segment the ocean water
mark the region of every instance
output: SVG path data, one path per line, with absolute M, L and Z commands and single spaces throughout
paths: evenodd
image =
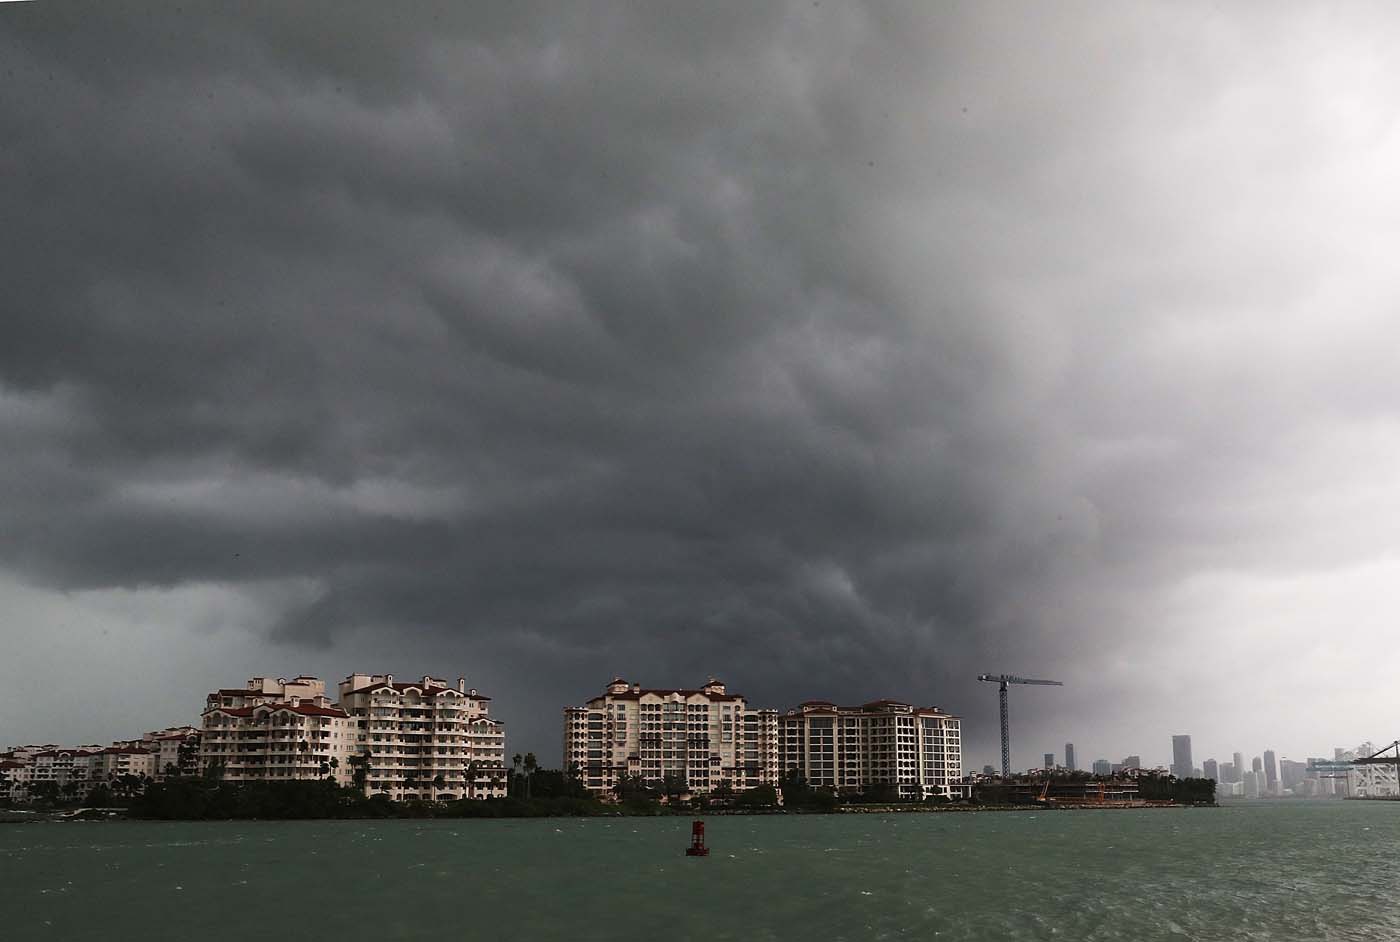
M 732 817 L 707 818 L 710 858 L 686 858 L 689 819 L 637 819 L 247 823 L 42 823 L 0 827 L 0 938 L 7 940 L 247 940 L 289 934 L 294 938 L 352 940 L 590 940 L 594 939 L 819 940 L 921 939 L 958 940 L 1400 940 L 1400 802 L 1277 802 L 1233 803 L 1219 809 Z

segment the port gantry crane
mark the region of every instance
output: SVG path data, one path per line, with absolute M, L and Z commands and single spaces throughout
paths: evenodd
M 982 674 L 977 677 L 979 681 L 999 684 L 1002 774 L 1004 779 L 1010 775 L 1008 696 L 1008 684 L 1063 686 L 1062 682 L 1050 680 L 1032 679 L 1003 674 Z

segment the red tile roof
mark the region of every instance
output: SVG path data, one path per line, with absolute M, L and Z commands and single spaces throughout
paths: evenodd
M 305 704 L 292 705 L 282 704 L 274 707 L 273 712 L 289 711 L 304 715 L 314 716 L 349 717 L 343 709 L 323 707 Z
M 217 712 L 232 716 L 249 717 L 253 715 L 255 711 L 274 712 L 293 712 L 301 715 L 314 716 L 349 717 L 346 712 L 338 708 L 320 707 L 308 704 L 269 703 L 248 707 L 212 707 L 204 712 Z
M 601 700 L 609 696 L 615 700 L 638 700 L 644 695 L 650 694 L 665 697 L 676 694 L 686 697 L 694 695 L 703 695 L 714 701 L 732 702 L 742 700 L 742 696 L 736 695 L 707 693 L 702 689 L 670 689 L 649 688 L 636 691 L 630 690 L 620 693 L 606 693 L 592 700 Z
M 366 686 L 349 691 L 347 695 L 370 693 L 383 691 L 389 689 L 396 693 L 406 693 L 409 689 L 434 696 L 449 692 L 474 700 L 490 700 L 491 698 L 479 693 L 473 694 L 461 692 L 455 687 L 448 686 L 442 687 L 435 685 L 427 686 L 419 682 L 399 682 L 389 683 L 385 682 Z

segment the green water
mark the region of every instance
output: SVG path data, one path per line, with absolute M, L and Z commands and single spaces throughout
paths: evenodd
M 0 827 L 0 938 L 7 940 L 247 940 L 273 935 L 309 939 L 587 940 L 592 939 L 1044 939 L 1361 940 L 1400 938 L 1400 803 L 1256 802 L 1201 810 L 736 817 L 709 818 L 710 858 L 685 859 L 688 819 L 247 823 L 48 823 Z

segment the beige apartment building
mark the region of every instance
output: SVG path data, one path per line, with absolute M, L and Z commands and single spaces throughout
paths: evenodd
M 150 749 L 155 756 L 156 766 L 155 779 L 162 779 L 171 774 L 179 775 L 192 774 L 197 769 L 188 763 L 182 763 L 181 749 L 192 748 L 197 752 L 201 732 L 193 727 L 178 727 L 146 734 L 150 739 L 143 737 L 144 747 Z
M 32 763 L 26 759 L 16 758 L 11 754 L 0 754 L 0 800 L 19 801 L 27 798 L 32 774 Z
M 366 791 L 370 794 L 383 794 L 395 800 L 479 798 L 505 797 L 506 791 L 504 724 L 489 715 L 489 698 L 458 677 L 456 686 L 426 675 L 419 681 L 399 682 L 390 674 L 352 674 L 339 683 L 340 706 L 352 717 L 356 734 L 354 748 L 358 761 L 367 761 Z
M 812 700 L 778 717 L 781 761 L 783 772 L 797 771 L 811 786 L 831 788 L 839 793 L 857 793 L 876 785 L 893 786 L 900 798 L 918 800 L 937 796 L 963 797 L 960 719 L 935 707 L 919 708 L 896 700 L 880 700 L 854 707 L 840 707 L 829 701 Z
M 200 731 L 192 726 L 180 726 L 150 731 L 135 739 L 115 741 L 112 747 L 118 747 L 138 749 L 151 753 L 153 757 L 151 779 L 160 780 L 170 775 L 187 775 L 197 772 L 197 764 L 187 762 L 181 768 L 181 748 L 198 746 Z
M 82 795 L 92 786 L 130 776 L 143 780 L 156 777 L 157 752 L 149 746 L 134 746 L 129 743 L 118 743 L 110 747 L 88 746 L 75 748 L 35 747 L 17 747 L 0 755 L 0 798 L 24 800 L 30 797 L 31 786 L 50 781 L 66 793 Z
M 30 783 L 53 782 L 62 788 L 73 782 L 83 784 L 100 779 L 101 762 L 100 755 L 103 747 L 94 745 L 75 748 L 48 749 L 31 754 L 29 759 L 31 766 Z
M 304 675 L 291 680 L 254 677 L 245 688 L 225 688 L 208 695 L 199 744 L 199 768 L 214 771 L 224 780 L 233 782 L 314 780 L 330 777 L 341 784 L 351 784 L 350 756 L 354 753 L 357 735 L 355 721 L 326 697 L 324 681 Z
M 127 776 L 133 776 L 137 778 L 154 778 L 157 770 L 156 763 L 157 755 L 149 749 L 135 746 L 113 746 L 100 751 L 91 759 L 90 780 L 95 781 L 109 781 Z
M 647 689 L 616 677 L 599 697 L 564 711 L 564 769 L 579 779 L 588 790 L 610 797 L 624 775 L 656 786 L 669 779 L 683 781 L 688 791 L 705 794 L 725 783 L 735 791 L 778 782 L 778 716 L 775 710 L 750 709 L 742 696 L 728 693 L 724 683 L 712 678 L 700 689 Z

